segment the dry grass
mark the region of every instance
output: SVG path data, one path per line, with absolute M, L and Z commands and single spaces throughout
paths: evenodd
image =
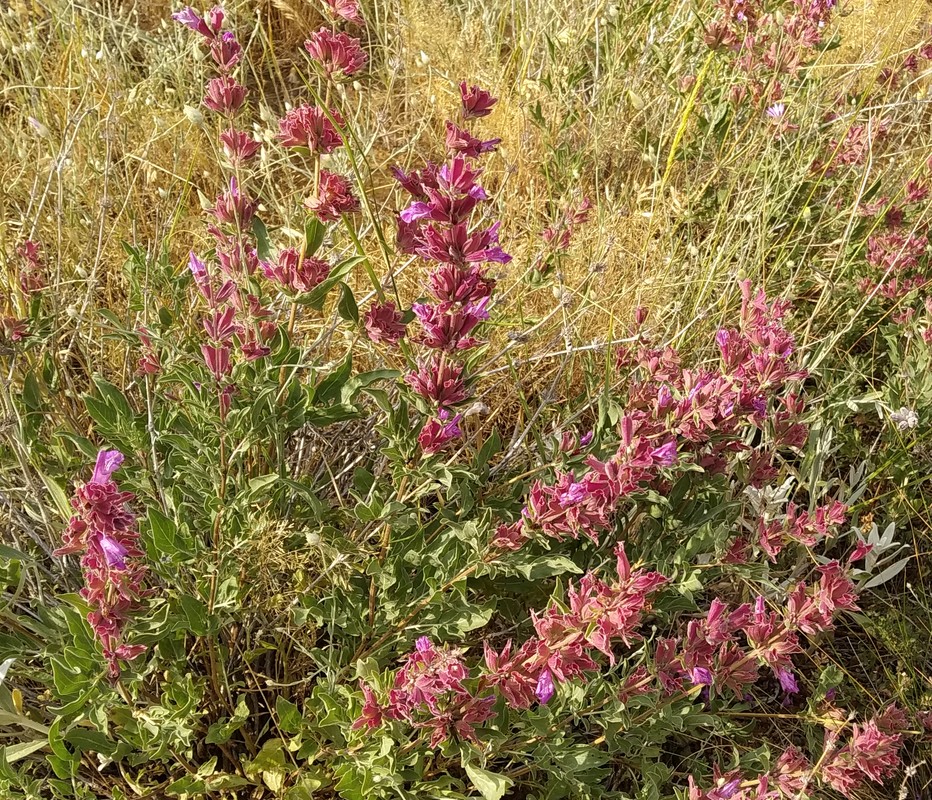
M 502 100 L 481 131 L 503 138 L 500 154 L 487 162 L 487 181 L 496 192 L 496 213 L 504 220 L 503 237 L 515 259 L 502 273 L 499 335 L 485 369 L 500 370 L 507 362 L 490 358 L 506 343 L 505 333 L 534 329 L 533 338 L 512 353 L 519 358 L 536 358 L 624 335 L 634 306 L 644 304 L 667 309 L 668 333 L 703 331 L 702 319 L 720 317 L 740 269 L 761 269 L 779 246 L 779 238 L 754 228 L 753 218 L 761 216 L 760 183 L 768 180 L 753 131 L 721 157 L 715 175 L 667 158 L 677 129 L 694 130 L 696 115 L 678 81 L 698 61 L 687 45 L 692 13 L 688 4 L 657 2 L 649 13 L 595 0 L 563 6 L 543 0 L 514 4 L 451 5 L 437 0 L 380 0 L 368 9 L 372 76 L 359 91 L 349 87 L 341 101 L 363 145 L 372 195 L 389 211 L 397 204 L 387 167 L 441 154 L 443 123 L 456 104 L 456 82 L 462 78 L 485 84 Z M 186 254 L 206 242 L 200 205 L 219 189 L 210 133 L 191 121 L 207 71 L 189 37 L 167 23 L 169 4 L 54 0 L 45 5 L 15 2 L 0 24 L 0 70 L 5 82 L 0 99 L 0 236 L 8 283 L 12 277 L 11 250 L 26 235 L 42 240 L 56 256 L 56 304 L 68 312 L 56 343 L 65 363 L 129 375 L 130 366 L 109 343 L 97 308 L 112 308 L 130 327 L 146 322 L 153 306 L 142 302 L 126 274 L 124 241 L 155 257 L 164 250 L 176 274 L 181 275 Z M 251 88 L 257 132 L 271 144 L 275 120 L 287 106 L 308 98 L 300 42 L 321 20 L 315 6 L 305 0 L 238 1 L 229 9 L 249 47 L 244 78 Z M 830 53 L 817 69 L 832 70 L 841 82 L 869 74 L 915 41 L 928 14 L 927 3 L 851 3 L 841 24 L 845 46 Z M 527 291 L 525 277 L 540 246 L 539 232 L 558 209 L 585 194 L 597 200 L 597 211 L 564 260 L 556 287 Z M 304 167 L 271 146 L 262 158 L 261 195 L 270 225 L 299 230 L 298 202 L 310 180 Z M 727 189 L 731 210 L 709 230 L 690 227 L 705 179 Z M 392 262 L 404 300 L 420 295 L 422 279 L 416 264 Z M 539 360 L 537 389 L 578 374 L 557 357 Z M 518 402 L 510 378 L 489 385 L 507 406 Z M 7 298 L 17 314 L 26 312 L 16 291 Z M 321 321 L 309 317 L 300 323 L 311 336 Z M 531 119 L 539 107 L 543 125 Z M 662 48 L 664 59 L 647 57 Z

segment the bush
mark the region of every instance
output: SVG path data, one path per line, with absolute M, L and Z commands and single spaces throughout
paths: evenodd
M 889 792 L 906 759 L 901 797 L 918 771 L 931 718 L 921 677 L 925 658 L 903 616 L 928 619 L 921 548 L 929 404 L 927 164 L 892 167 L 867 186 L 869 154 L 910 134 L 874 117 L 862 125 L 833 113 L 813 68 L 835 44 L 832 2 L 725 3 L 685 29 L 676 131 L 643 129 L 657 197 L 685 185 L 690 205 L 661 241 L 678 255 L 742 237 L 744 189 L 774 192 L 756 211 L 765 231 L 760 252 L 729 254 L 720 296 L 686 324 L 664 304 L 632 306 L 622 335 L 581 346 L 568 320 L 574 305 L 596 305 L 606 267 L 596 261 L 572 289 L 566 275 L 602 209 L 590 192 L 556 192 L 527 248 L 504 212 L 497 97 L 470 81 L 449 81 L 458 105 L 416 168 L 409 147 L 387 190 L 372 163 L 375 136 L 360 120 L 366 68 L 382 53 L 355 0 L 327 0 L 328 22 L 305 41 L 304 102 L 283 109 L 271 139 L 249 121 L 266 89 L 246 61 L 247 32 L 219 8 L 172 14 L 211 66 L 202 106 L 184 112 L 213 148 L 211 170 L 222 182 L 181 271 L 168 240 L 157 253 L 125 240 L 127 296 L 112 304 L 93 299 L 107 334 L 95 354 L 76 344 L 80 313 L 58 301 L 60 258 L 51 239 L 25 238 L 7 255 L 16 272 L 3 325 L 6 430 L 2 466 L 23 484 L 5 496 L 12 538 L 0 548 L 4 625 L 0 671 L 0 783 L 9 797 L 480 797 L 764 800 Z M 921 45 L 857 96 L 864 109 L 900 86 L 932 52 Z M 549 169 L 575 168 L 573 150 L 556 132 Z M 522 300 L 552 290 L 557 303 L 546 315 L 526 314 Z M 728 150 L 765 144 L 735 175 Z M 829 260 L 848 284 L 813 289 Z M 556 319 L 558 350 L 528 341 Z M 542 131 L 552 124 L 539 102 L 526 112 Z M 510 282 L 513 241 L 526 272 Z M 561 365 L 541 383 L 537 365 L 556 358 Z M 897 540 L 912 525 L 916 551 Z M 673 13 L 659 4 L 646 19 Z

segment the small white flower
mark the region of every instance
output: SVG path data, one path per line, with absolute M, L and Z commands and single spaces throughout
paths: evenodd
M 891 421 L 897 426 L 898 430 L 903 431 L 914 429 L 919 423 L 919 417 L 915 410 L 903 406 L 897 411 L 891 414 Z

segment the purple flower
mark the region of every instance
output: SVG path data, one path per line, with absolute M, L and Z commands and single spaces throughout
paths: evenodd
M 98 541 L 100 548 L 104 555 L 109 567 L 113 569 L 126 570 L 126 564 L 125 559 L 128 554 L 128 550 L 114 538 L 106 534 L 101 534 Z
M 199 13 L 190 7 L 185 7 L 180 11 L 172 14 L 170 18 L 209 39 L 214 38 L 214 33 Z M 221 13 L 221 22 L 222 20 L 222 11 Z
M 713 681 L 713 677 L 711 672 L 708 668 L 702 667 L 694 667 L 690 672 L 690 678 L 694 685 L 701 685 L 705 686 L 712 685 Z
M 779 668 L 776 673 L 777 677 L 784 692 L 791 694 L 796 694 L 800 691 L 794 675 L 790 670 L 783 668 Z
M 92 478 L 90 483 L 103 484 L 109 482 L 113 472 L 119 469 L 124 460 L 123 454 L 116 450 L 101 450 L 98 455 L 95 466 Z
M 433 646 L 430 638 L 426 636 L 422 636 L 417 639 L 415 643 L 416 650 L 421 653 L 426 652 L 431 650 Z
M 442 408 L 436 419 L 430 419 L 423 427 L 418 437 L 418 441 L 425 455 L 433 455 L 440 451 L 452 440 L 463 435 L 458 423 L 462 418 L 462 414 L 457 414 L 451 418 L 449 412 Z
M 552 698 L 555 692 L 554 682 L 551 674 L 549 670 L 544 670 L 539 677 L 535 690 L 535 694 L 541 704 L 546 705 Z

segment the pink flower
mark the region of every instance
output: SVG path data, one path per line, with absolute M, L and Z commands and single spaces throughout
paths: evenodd
M 442 407 L 455 405 L 468 398 L 468 392 L 462 378 L 464 366 L 443 357 L 435 357 L 426 362 L 418 361 L 418 369 L 405 375 L 404 380 L 415 392 L 425 399 Z
M 142 353 L 137 366 L 137 375 L 157 375 L 161 370 L 161 366 L 159 357 L 157 352 L 154 348 L 148 334 L 148 330 L 142 327 L 137 331 L 140 340 Z
M 254 158 L 261 148 L 261 142 L 254 139 L 247 133 L 230 128 L 220 134 L 220 139 L 225 155 L 232 164 L 237 165 L 243 164 Z
M 364 23 L 357 0 L 323 0 L 332 14 L 336 17 L 362 26 Z
M 189 6 L 171 15 L 172 19 L 211 40 L 215 38 L 219 32 L 224 19 L 224 12 L 219 6 L 215 6 L 204 16 Z
M 544 670 L 539 677 L 535 690 L 535 694 L 537 698 L 542 705 L 546 705 L 552 698 L 555 692 L 555 688 L 552 675 L 549 670 Z
M 447 150 L 453 153 L 458 153 L 467 157 L 476 158 L 483 154 L 494 152 L 501 141 L 500 138 L 485 140 L 472 136 L 469 132 L 459 128 L 452 122 L 446 121 L 446 144 Z
M 437 418 L 431 418 L 423 427 L 418 437 L 418 442 L 424 455 L 433 455 L 443 449 L 453 440 L 463 435 L 458 423 L 462 418 L 462 413 L 452 416 L 445 410 L 441 409 Z
M 229 344 L 215 345 L 201 345 L 201 349 L 205 362 L 215 381 L 219 382 L 231 373 L 231 369 L 230 356 L 231 348 Z
M 343 145 L 342 137 L 324 111 L 318 107 L 305 104 L 292 109 L 279 122 L 279 139 L 285 147 L 305 147 L 313 153 L 328 154 Z M 341 128 L 344 123 L 338 112 L 333 111 L 329 114 Z
M 497 102 L 497 98 L 492 97 L 490 93 L 476 86 L 467 87 L 466 82 L 460 82 L 460 88 L 461 99 L 464 119 L 480 118 L 489 115 L 493 107 Z
M 361 45 L 359 40 L 344 33 L 334 33 L 323 26 L 305 42 L 304 47 L 311 57 L 323 67 L 325 73 L 331 77 L 349 77 L 360 71 L 367 62 L 367 56 Z
M 207 92 L 203 101 L 205 106 L 215 112 L 231 116 L 241 109 L 245 101 L 247 89 L 230 76 L 224 75 L 210 80 L 207 85 Z
M 360 202 L 354 195 L 349 180 L 343 176 L 321 169 L 317 193 L 306 200 L 305 204 L 322 222 L 335 221 L 341 218 L 342 214 L 358 212 L 360 208 Z
M 230 72 L 233 68 L 241 59 L 242 53 L 242 49 L 235 36 L 232 32 L 226 31 L 212 41 L 210 47 L 211 56 L 221 72 L 226 73 Z
M 16 252 L 22 262 L 22 267 L 19 274 L 19 282 L 22 292 L 27 298 L 47 287 L 47 267 L 40 243 L 28 239 L 17 245 Z
M 421 234 L 419 243 L 414 250 L 425 259 L 462 266 L 471 263 L 490 262 L 507 263 L 512 259 L 498 244 L 499 221 L 486 229 L 468 232 L 466 223 L 462 222 L 448 227 L 440 228 L 432 224 L 425 226 Z
M 513 552 L 519 550 L 530 540 L 531 536 L 524 530 L 524 523 L 521 519 L 516 522 L 511 524 L 499 524 L 490 543 L 490 547 L 497 550 Z
M 382 710 L 372 689 L 365 682 L 360 681 L 359 685 L 364 697 L 364 704 L 360 717 L 352 724 L 351 729 L 356 730 L 364 727 L 370 730 L 380 727 L 383 722 L 383 715 Z
M 435 305 L 416 303 L 411 306 L 424 331 L 419 340 L 427 347 L 446 350 L 467 349 L 476 346 L 478 340 L 469 335 L 477 325 L 488 318 L 487 304 L 490 299 L 486 297 L 467 306 L 455 307 L 450 304 Z
M 318 258 L 310 257 L 305 258 L 296 248 L 284 248 L 278 255 L 277 263 L 259 262 L 262 270 L 266 277 L 293 292 L 309 292 L 321 283 L 330 274 L 330 264 Z
M 364 328 L 369 339 L 376 343 L 385 342 L 395 344 L 405 336 L 405 326 L 402 321 L 403 315 L 396 308 L 394 303 L 388 300 L 384 303 L 378 303 L 371 305 L 364 317 Z
M 495 280 L 487 277 L 484 270 L 474 265 L 464 268 L 451 264 L 441 264 L 428 275 L 428 285 L 431 292 L 436 299 L 442 303 L 462 303 L 467 304 L 491 295 L 495 286 Z
M 235 177 L 231 177 L 228 190 L 218 195 L 215 207 L 211 210 L 219 222 L 229 224 L 241 231 L 247 230 L 251 224 L 258 204 L 241 191 Z

